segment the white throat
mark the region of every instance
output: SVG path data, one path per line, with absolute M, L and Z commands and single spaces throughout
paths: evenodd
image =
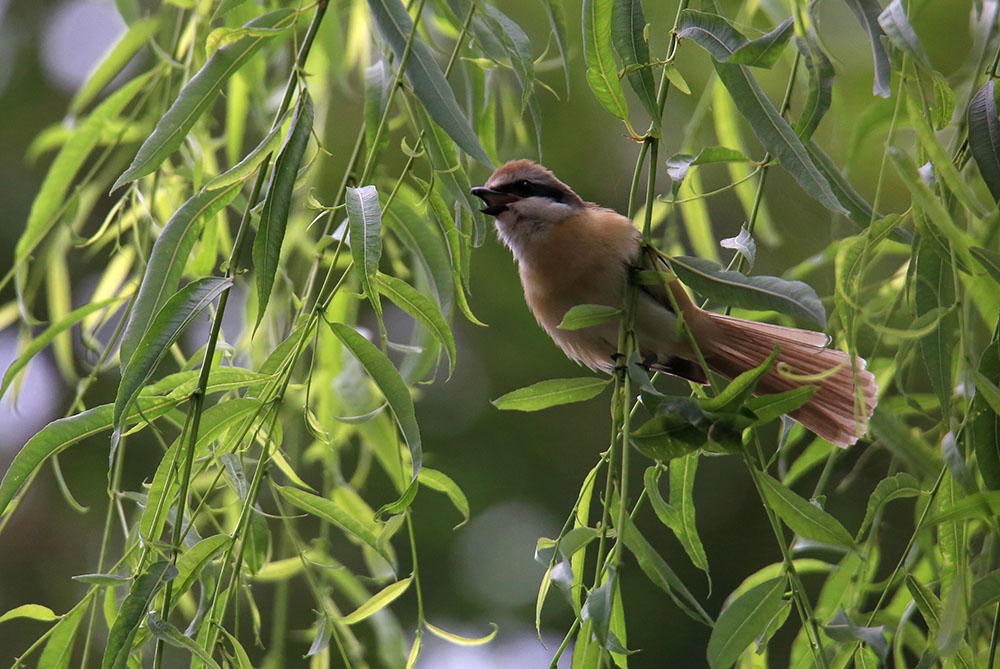
M 522 199 L 508 204 L 507 209 L 495 219 L 495 225 L 499 238 L 511 250 L 517 262 L 523 262 L 529 254 L 529 249 L 537 243 L 539 235 L 545 236 L 553 224 L 559 223 L 578 211 L 578 207 L 543 197 L 536 196 Z

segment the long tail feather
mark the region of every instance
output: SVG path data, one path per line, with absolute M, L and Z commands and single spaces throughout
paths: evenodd
M 775 343 L 779 346 L 778 364 L 760 380 L 756 390 L 760 394 L 780 393 L 802 385 L 817 385 L 818 389 L 809 402 L 789 415 L 810 430 L 839 447 L 849 446 L 864 434 L 877 402 L 878 387 L 863 358 L 855 357 L 852 365 L 851 357 L 843 351 L 827 348 L 828 338 L 821 333 L 743 320 L 702 311 L 712 324 L 713 336 L 705 339 L 704 351 L 708 364 L 714 370 L 730 378 L 759 365 L 772 353 Z M 805 381 L 799 377 L 815 377 Z

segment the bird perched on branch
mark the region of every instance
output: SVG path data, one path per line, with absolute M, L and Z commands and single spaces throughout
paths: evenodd
M 516 160 L 499 167 L 483 185 L 470 191 L 487 205 L 481 211 L 495 218 L 496 231 L 517 260 L 526 302 L 539 323 L 569 358 L 594 370 L 613 371 L 617 363 L 618 319 L 574 330 L 558 328 L 568 310 L 583 303 L 621 308 L 631 267 L 651 265 L 642 255 L 641 235 L 629 219 L 612 210 L 587 202 L 545 168 L 528 160 Z M 863 359 L 826 347 L 830 339 L 823 333 L 762 323 L 709 312 L 696 306 L 678 280 L 668 281 L 670 296 L 662 285 L 641 285 L 636 297 L 634 329 L 639 352 L 646 366 L 700 383 L 708 382 L 691 341 L 695 341 L 710 371 L 732 378 L 763 363 L 778 344 L 778 362 L 759 380 L 757 394 L 780 393 L 805 384 L 819 386 L 808 402 L 788 415 L 816 434 L 843 448 L 852 444 L 865 432 L 876 403 L 877 386 Z M 678 332 L 675 306 L 681 313 L 690 337 Z

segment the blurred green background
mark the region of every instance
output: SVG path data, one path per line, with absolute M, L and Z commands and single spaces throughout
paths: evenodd
M 419 666 L 433 668 L 545 667 L 572 618 L 559 595 L 551 596 L 544 616 L 547 651 L 532 632 L 536 588 L 544 569 L 531 559 L 537 536 L 555 536 L 571 508 L 583 478 L 609 443 L 610 419 L 607 394 L 585 403 L 529 414 L 494 410 L 489 399 L 542 379 L 584 375 L 585 371 L 567 360 L 536 325 L 525 306 L 511 255 L 492 236 L 473 255 L 471 307 L 489 328 L 476 328 L 458 319 L 459 366 L 450 382 L 425 386 L 417 407 L 428 465 L 450 474 L 469 496 L 473 517 L 469 524 L 453 532 L 459 518 L 442 496 L 422 493 L 414 504 L 427 616 L 434 623 L 460 633 L 485 634 L 490 620 L 501 625 L 496 641 L 481 648 L 458 648 L 430 640 Z M 38 132 L 62 122 L 71 94 L 124 27 L 111 0 L 0 0 L 0 271 L 9 269 L 14 245 L 53 154 L 28 159 L 28 147 Z M 90 512 L 81 515 L 64 503 L 48 466 L 0 537 L 0 612 L 24 603 L 42 603 L 60 614 L 77 601 L 85 586 L 69 579 L 94 569 L 106 496 L 107 436 L 77 444 L 60 459 L 72 493 Z M 734 457 L 703 458 L 695 491 L 699 527 L 712 569 L 711 590 L 666 528 L 645 517 L 639 526 L 712 614 L 717 613 L 724 598 L 747 574 L 781 558 L 743 464 Z M 586 199 L 624 211 L 638 147 L 590 94 L 583 75 L 579 1 L 567 1 L 573 76 L 568 97 L 558 68 L 540 75 L 561 97 L 543 93 L 542 161 Z M 868 42 L 844 1 L 821 1 L 822 34 L 837 71 L 832 109 L 814 137 L 843 167 L 854 124 L 866 109 L 885 102 L 871 96 L 872 68 Z M 621 577 L 628 616 L 628 647 L 642 650 L 630 660 L 632 667 L 702 666 L 709 630 L 690 621 L 628 561 Z M 780 170 L 771 170 L 765 197 L 781 243 L 759 247 L 755 272 L 778 275 L 853 231 L 850 222 L 833 219 Z M 64 412 L 72 389 L 64 387 L 52 361 L 43 355 L 33 362 L 16 406 L 6 397 L 0 405 L 0 470 L 34 431 Z M 914 2 L 910 16 L 935 66 L 947 77 L 961 68 L 968 50 L 969 0 Z M 870 491 L 888 459 L 883 451 L 867 455 L 861 445 L 839 459 L 833 480 L 843 479 L 865 458 L 848 487 L 830 500 L 830 509 L 850 527 L 857 525 Z M 333 154 L 322 168 L 337 181 L 347 157 L 347 142 L 360 122 L 360 93 L 355 86 L 328 116 L 328 146 Z M 863 196 L 873 197 L 884 135 L 877 133 L 848 164 L 848 177 Z M 661 161 L 681 148 L 694 99 L 672 91 L 667 103 Z M 542 8 L 532 0 L 497 3 L 528 32 L 538 52 L 549 36 Z M 736 235 L 744 217 L 733 192 L 728 192 L 707 201 L 717 239 Z M 21 652 L 45 629 L 39 622 L 0 623 L 0 664 Z M 663 54 L 676 2 L 647 2 L 652 53 Z M 677 65 L 696 94 L 710 73 L 710 62 L 697 47 L 684 46 Z M 131 451 L 125 485 L 134 487 L 151 474 L 156 461 Z M 19 330 L 13 325 L 0 332 L 0 369 L 12 361 Z M 787 68 L 757 74 L 773 99 L 781 99 Z M 891 174 L 881 208 L 888 213 L 909 200 Z M 538 158 L 532 147 L 502 144 L 501 159 Z M 704 171 L 706 191 L 728 184 L 728 173 L 723 168 Z M 813 272 L 807 279 L 822 296 L 832 292 L 832 275 Z M 85 263 L 71 269 L 75 285 L 93 281 L 94 269 Z M 113 397 L 116 379 L 107 375 L 95 396 Z M 301 658 L 309 641 L 296 638 L 288 658 Z M 694 142 L 695 148 L 716 143 L 708 132 Z M 669 183 L 661 166 L 660 192 L 669 194 Z M 793 110 L 801 107 L 804 85 L 793 96 Z M 338 3 L 336 19 L 346 21 L 346 3 Z M 724 2 L 724 13 L 735 16 L 737 3 Z M 304 610 L 300 628 L 311 624 L 312 611 Z M 676 212 L 671 212 L 665 226 L 679 226 Z M 642 466 L 636 466 L 636 486 L 641 485 Z M 773 16 L 788 15 L 778 2 Z M 9 288 L 0 298 L 6 303 L 14 296 Z

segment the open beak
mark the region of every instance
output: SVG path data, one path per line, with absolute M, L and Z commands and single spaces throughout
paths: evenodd
M 522 198 L 514 194 L 497 191 L 484 187 L 477 187 L 470 190 L 471 194 L 481 199 L 486 206 L 480 210 L 481 212 L 495 217 L 507 210 L 507 205 Z

